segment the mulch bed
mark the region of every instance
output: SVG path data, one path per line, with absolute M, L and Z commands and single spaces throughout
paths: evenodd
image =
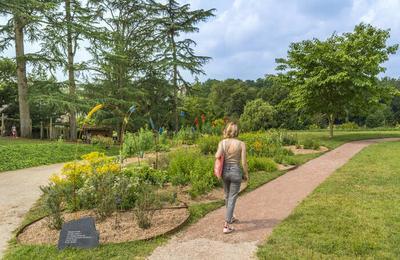
M 146 229 L 141 229 L 138 225 L 133 213 L 131 211 L 115 213 L 111 216 L 101 221 L 97 219 L 94 211 L 82 211 L 71 213 L 64 213 L 64 218 L 65 222 L 89 216 L 95 217 L 96 221 L 96 228 L 100 234 L 100 243 L 117 243 L 129 241 L 149 239 L 166 233 L 180 226 L 185 223 L 189 216 L 189 212 L 187 208 L 178 208 L 174 209 L 164 209 L 156 210 L 152 219 L 152 224 L 150 228 Z M 48 220 L 46 216 L 45 218 L 33 223 L 25 228 L 18 236 L 18 241 L 22 244 L 47 244 L 56 245 L 59 238 L 59 230 L 50 229 L 48 226 Z M 115 224 L 117 219 L 118 225 Z
M 293 145 L 289 146 L 285 146 L 284 148 L 285 148 L 292 151 L 295 155 L 300 154 L 311 154 L 316 153 L 325 152 L 329 150 L 327 147 L 321 146 L 320 147 L 318 150 L 311 149 L 297 148 Z

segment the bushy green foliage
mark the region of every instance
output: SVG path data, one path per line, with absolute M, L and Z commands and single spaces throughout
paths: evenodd
M 202 137 L 197 140 L 197 144 L 201 152 L 206 155 L 211 154 L 215 154 L 217 150 L 218 146 L 218 144 L 221 140 L 221 137 L 219 136 L 206 136 Z
M 151 220 L 153 215 L 155 211 L 160 205 L 160 201 L 158 197 L 154 191 L 154 188 L 150 184 L 146 183 L 142 183 L 141 185 L 137 187 L 137 193 L 138 195 L 135 202 L 135 206 L 133 211 L 137 222 L 139 227 L 143 229 L 148 229 L 151 225 Z
M 46 208 L 51 217 L 53 227 L 59 227 L 62 220 L 59 216 L 62 204 L 67 209 L 73 211 L 85 209 L 94 209 L 100 218 L 105 218 L 111 215 L 114 211 L 124 209 L 133 209 L 137 203 L 137 199 L 141 196 L 145 196 L 141 193 L 143 185 L 162 186 L 167 180 L 168 175 L 164 172 L 145 167 L 130 168 L 121 171 L 120 165 L 116 163 L 114 158 L 107 157 L 103 154 L 97 153 L 92 153 L 82 157 L 83 161 L 69 163 L 64 166 L 61 176 L 57 175 L 51 176 L 49 186 L 42 187 L 46 200 Z
M 277 170 L 277 166 L 275 162 L 272 159 L 264 157 L 254 157 L 252 156 L 248 158 L 248 164 L 249 170 L 250 172 L 261 171 L 271 172 Z
M 356 123 L 352 122 L 347 122 L 345 123 L 344 123 L 340 125 L 334 126 L 338 129 L 347 130 L 354 130 L 359 128 L 359 127 Z
M 43 205 L 45 210 L 49 213 L 48 224 L 50 228 L 57 229 L 61 229 L 63 223 L 62 208 L 63 194 L 63 190 L 59 187 L 56 185 L 51 185 L 44 187 L 40 187 L 42 192 L 43 192 Z
M 274 156 L 273 155 L 273 160 L 277 163 L 285 165 L 297 165 L 299 164 L 299 160 L 296 157 L 283 154 L 278 154 Z
M 168 173 L 170 181 L 174 185 L 184 185 L 190 183 L 190 172 L 197 158 L 201 157 L 200 153 L 191 150 L 185 149 L 180 149 L 169 154 L 170 161 L 168 169 Z
M 378 127 L 383 125 L 385 121 L 385 117 L 384 113 L 381 109 L 377 109 L 377 110 L 369 114 L 366 119 L 365 123 L 367 127 L 372 128 Z
M 280 154 L 285 155 L 292 155 L 293 153 L 289 150 L 283 148 L 282 143 L 283 142 L 280 134 L 276 134 L 279 132 L 274 131 L 267 133 L 249 133 L 240 135 L 240 139 L 246 143 L 249 155 L 254 156 L 273 157 Z
M 191 187 L 188 193 L 193 197 L 200 195 L 212 190 L 216 186 L 220 184 L 216 177 L 214 176 L 213 172 L 214 158 L 204 157 L 198 157 L 195 161 L 190 172 L 190 181 Z
M 125 135 L 123 147 L 123 156 L 136 156 L 143 157 L 145 152 L 150 150 L 154 148 L 155 144 L 155 139 L 154 135 L 151 131 L 147 129 L 142 128 L 136 133 L 128 133 Z
M 139 183 L 145 182 L 154 185 L 162 187 L 165 183 L 169 181 L 168 177 L 169 177 L 167 171 L 162 170 L 158 170 L 148 166 L 136 166 L 124 170 L 124 174 L 133 177 L 138 178 Z
M 314 139 L 308 138 L 309 139 L 305 139 L 302 144 L 303 144 L 303 148 L 306 149 L 311 149 L 318 150 L 320 147 L 321 146 L 319 141 Z
M 189 191 L 190 195 L 194 197 L 209 191 L 214 187 L 220 184 L 213 174 L 213 169 L 214 157 L 205 157 L 199 152 L 191 150 L 179 150 L 174 152 L 170 156 L 170 164 L 168 170 L 169 179 L 173 185 L 185 185 L 190 184 L 191 188 Z
M 98 146 L 105 149 L 109 149 L 114 143 L 113 139 L 110 137 L 105 137 L 100 135 L 96 135 L 91 138 L 91 144 L 94 145 Z
M 254 131 L 271 128 L 275 126 L 274 117 L 275 109 L 269 104 L 261 99 L 254 99 L 256 100 L 249 101 L 246 105 L 243 113 L 240 117 L 240 122 L 241 128 L 245 131 Z
M 199 137 L 199 132 L 189 127 L 183 127 L 175 134 L 174 138 L 174 142 L 179 145 L 180 144 L 184 144 L 191 145 L 195 143 L 197 138 Z

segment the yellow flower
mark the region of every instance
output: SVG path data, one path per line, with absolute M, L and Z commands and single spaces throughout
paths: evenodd
M 86 115 L 86 120 L 89 120 L 94 113 L 104 107 L 103 106 L 102 104 L 101 104 L 99 104 L 97 105 L 91 109 L 87 116 Z
M 263 144 L 259 141 L 256 141 L 254 144 L 254 150 L 258 152 L 261 152 L 263 148 Z
M 105 164 L 95 169 L 98 174 L 114 174 L 119 172 L 120 171 L 120 167 L 119 164 L 111 162 L 106 164 Z
M 105 159 L 106 157 L 104 153 L 96 152 L 91 152 L 91 153 L 83 155 L 81 158 L 87 161 L 91 164 L 97 163 Z
M 63 183 L 64 181 L 64 180 L 60 175 L 54 174 L 52 175 L 51 175 L 49 179 L 50 181 L 51 182 L 56 185 L 59 185 Z

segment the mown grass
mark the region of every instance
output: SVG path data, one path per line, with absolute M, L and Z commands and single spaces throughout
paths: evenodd
M 109 155 L 117 154 L 118 149 L 114 147 L 108 150 L 105 150 L 95 146 L 82 144 L 78 145 L 71 143 L 52 141 L 54 142 L 23 139 L 0 138 L 0 172 L 50 164 L 64 162 L 73 160 L 77 157 L 79 159 L 81 155 L 95 151 L 99 151 L 104 152 Z
M 336 172 L 321 185 L 304 201 L 297 207 L 293 213 L 276 228 L 266 243 L 259 248 L 258 257 L 262 259 L 400 259 L 400 189 L 400 161 L 397 157 L 400 152 L 400 143 L 383 143 L 371 146 L 357 155 L 347 164 Z
M 352 141 L 379 138 L 400 137 L 400 130 L 384 130 L 381 129 L 377 130 L 352 130 L 354 131 L 335 130 L 333 138 L 329 138 L 327 130 L 309 131 L 291 131 L 296 134 L 300 142 L 301 142 L 307 139 L 311 139 L 319 141 L 322 146 L 325 146 L 331 149 L 335 148 L 347 142 Z

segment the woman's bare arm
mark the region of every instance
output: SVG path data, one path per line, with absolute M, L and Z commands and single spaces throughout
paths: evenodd
M 249 178 L 248 170 L 247 157 L 246 150 L 246 146 L 244 142 L 242 142 L 241 147 L 242 148 L 241 155 L 242 165 L 244 173 L 245 180 L 248 180 Z
M 220 158 L 222 156 L 223 152 L 222 146 L 222 142 L 223 141 L 219 142 L 217 151 L 215 155 L 215 158 Z

